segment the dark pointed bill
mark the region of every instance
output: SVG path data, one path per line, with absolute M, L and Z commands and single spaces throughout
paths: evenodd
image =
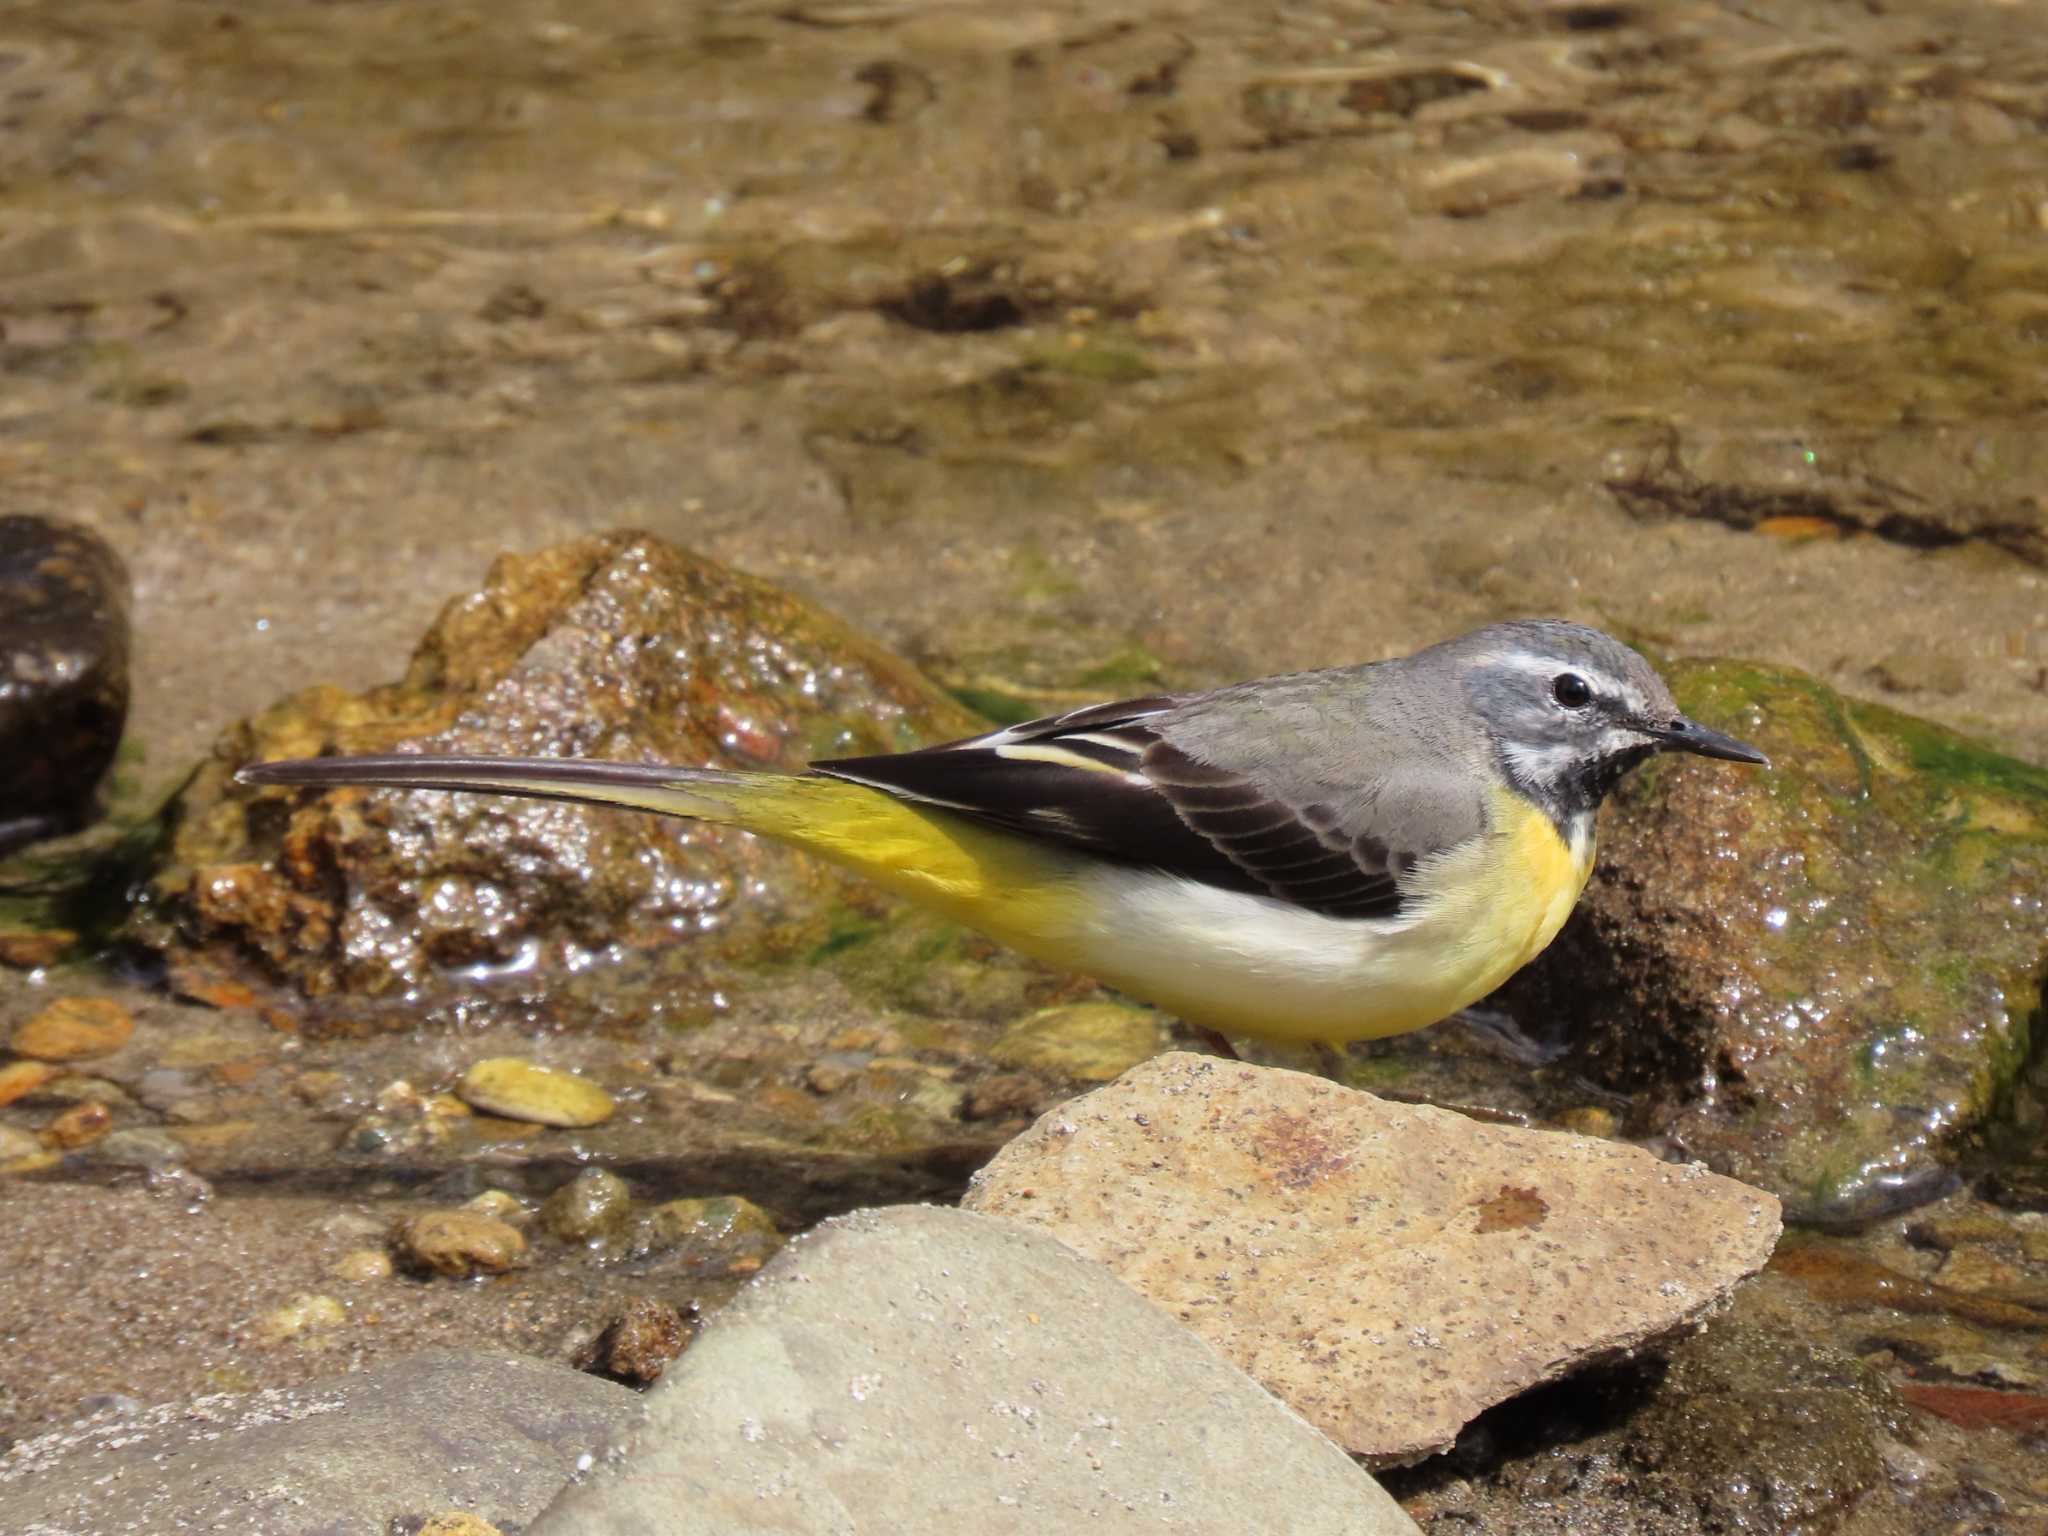
M 1678 750 L 1702 756 L 1769 767 L 1769 760 L 1762 752 L 1734 738 L 1708 728 L 1683 716 L 1666 725 L 1653 728 L 1652 732 L 1668 750 Z

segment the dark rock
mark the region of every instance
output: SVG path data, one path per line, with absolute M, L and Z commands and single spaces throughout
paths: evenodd
M 1910 1415 L 1876 1369 L 1804 1338 L 1744 1292 L 1730 1314 L 1660 1355 L 1575 1379 L 1502 1406 L 1474 1424 L 1447 1458 L 1386 1477 L 1390 1488 L 1427 1528 L 1493 1536 L 1553 1536 L 1596 1531 L 1605 1536 L 1691 1536 L 1699 1531 L 1824 1533 L 1848 1529 L 1871 1536 L 1903 1536 L 1929 1528 L 1895 1501 L 1887 1478 L 1886 1455 L 1909 1430 Z
M 978 723 L 898 659 L 785 592 L 639 533 L 621 532 L 497 562 L 481 590 L 453 600 L 418 648 L 404 680 L 357 697 L 316 687 L 233 729 L 175 805 L 175 832 L 154 884 L 165 919 L 147 927 L 180 970 L 289 982 L 310 996 L 341 993 L 473 998 L 498 975 L 523 992 L 562 1001 L 586 990 L 618 990 L 590 980 L 591 960 L 620 950 L 646 958 L 686 937 L 690 963 L 806 952 L 825 941 L 848 904 L 879 900 L 855 880 L 762 839 L 664 818 L 499 797 L 348 789 L 322 794 L 234 786 L 232 770 L 253 759 L 415 747 L 429 752 L 558 755 L 793 770 L 815 757 L 885 751 L 973 731 Z
M 452 1505 L 469 1509 L 508 1529 L 521 1529 L 571 1476 L 580 1458 L 638 1411 L 634 1394 L 580 1372 L 496 1351 L 436 1351 L 332 1382 L 285 1390 L 216 1395 L 132 1413 L 105 1412 L 15 1446 L 0 1458 L 0 1524 L 6 1531 L 126 1531 L 142 1536 L 203 1529 L 260 1531 L 272 1536 L 384 1532 Z
M 1566 1035 L 1568 1067 L 1605 1087 L 1639 1096 L 1632 1132 L 1664 1135 L 1716 1168 L 1779 1193 L 1789 1221 L 1852 1223 L 1928 1199 L 1953 1185 L 1946 1158 L 1959 1136 L 1985 1125 L 2009 1097 L 2039 1025 L 2048 931 L 2048 773 L 1921 720 L 1844 697 L 1805 675 L 1726 662 L 1679 664 L 1667 669 L 1682 707 L 1768 751 L 1774 767 L 1759 774 L 1701 772 L 1696 764 L 1662 760 L 1624 781 L 1603 818 L 1600 860 L 1579 912 L 1551 948 L 1500 995 L 1527 1029 Z
M 644 1386 L 660 1378 L 669 1363 L 681 1355 L 693 1336 L 693 1322 L 674 1306 L 654 1298 L 636 1295 L 626 1298 L 616 1314 L 578 1358 L 578 1367 L 629 1386 Z
M 89 818 L 95 791 L 118 746 L 126 717 L 129 681 L 129 581 L 124 565 L 111 548 L 91 532 L 28 515 L 0 516 L 0 850 L 74 828 Z

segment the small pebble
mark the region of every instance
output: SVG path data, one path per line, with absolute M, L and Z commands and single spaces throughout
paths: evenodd
M 2024 1283 L 2025 1277 L 2019 1269 L 1980 1245 L 1956 1246 L 1933 1276 L 1936 1283 L 1958 1290 L 1970 1292 L 1995 1292 L 2016 1289 Z
M 134 1128 L 113 1132 L 95 1146 L 92 1161 L 101 1166 L 136 1168 L 162 1168 L 182 1165 L 186 1160 L 186 1149 L 169 1133 L 157 1128 Z
M 78 934 L 64 929 L 11 929 L 0 932 L 0 965 L 23 970 L 35 970 L 53 964 L 78 942 Z
M 633 1251 L 636 1257 L 658 1260 L 662 1267 L 678 1269 L 694 1277 L 751 1275 L 781 1248 L 783 1240 L 771 1217 L 761 1208 L 740 1196 L 673 1200 L 651 1208 L 634 1225 Z
M 1561 1128 L 1579 1135 L 1607 1139 L 1613 1138 L 1620 1131 L 1620 1120 L 1614 1112 L 1602 1106 L 1586 1105 L 1565 1110 L 1557 1118 Z
M 330 1295 L 302 1293 L 261 1319 L 257 1326 L 259 1335 L 265 1342 L 278 1343 L 306 1335 L 328 1331 L 343 1324 L 347 1318 L 346 1307 Z
M 45 1061 L 70 1061 L 88 1059 L 112 1053 L 128 1041 L 134 1029 L 130 1012 L 112 999 L 74 996 L 59 998 L 15 1027 L 8 1044 L 17 1055 Z
M 539 1220 L 544 1231 L 561 1241 L 594 1244 L 622 1233 L 631 1215 L 631 1193 L 624 1179 L 605 1170 L 593 1168 L 584 1170 L 550 1196 L 540 1209 Z
M 479 1061 L 470 1067 L 457 1087 L 457 1095 L 471 1107 L 511 1119 L 560 1127 L 584 1127 L 602 1123 L 612 1115 L 615 1103 L 601 1086 L 570 1073 L 557 1071 L 518 1057 L 499 1057 Z
M 828 1096 L 839 1091 L 855 1079 L 859 1074 L 858 1070 L 840 1062 L 820 1061 L 811 1064 L 804 1073 L 804 1084 L 809 1090 L 822 1096 Z
M 532 1214 L 519 1197 L 506 1190 L 493 1188 L 484 1190 L 466 1202 L 462 1208 L 517 1226 L 525 1223 Z
M 648 1296 L 627 1297 L 619 1314 L 612 1319 L 576 1362 L 585 1370 L 631 1385 L 645 1385 L 658 1379 L 668 1363 L 683 1353 L 694 1333 L 688 1321 L 676 1307 Z
M 997 1121 L 1035 1116 L 1048 1091 L 1039 1078 L 1025 1073 L 1005 1073 L 986 1078 L 970 1086 L 963 1097 L 959 1112 L 961 1119 L 971 1121 Z
M 501 1529 L 483 1518 L 467 1511 L 449 1510 L 435 1513 L 419 1527 L 417 1536 L 505 1536 Z
M 45 1063 L 37 1061 L 16 1061 L 0 1067 L 0 1105 L 5 1105 L 36 1091 L 57 1075 L 57 1069 Z
M 46 1147 L 58 1150 L 71 1150 L 87 1146 L 105 1136 L 112 1127 L 112 1113 L 104 1103 L 89 1101 L 63 1111 L 46 1124 L 40 1133 L 40 1139 Z
M 365 1248 L 351 1251 L 341 1256 L 330 1268 L 330 1273 L 335 1279 L 355 1283 L 367 1283 L 390 1278 L 395 1269 L 388 1254 L 382 1250 Z
M 481 1273 L 499 1273 L 511 1268 L 525 1252 L 526 1244 L 519 1231 L 506 1223 L 469 1210 L 450 1210 L 425 1213 L 402 1222 L 394 1236 L 401 1257 L 417 1267 L 458 1279 Z

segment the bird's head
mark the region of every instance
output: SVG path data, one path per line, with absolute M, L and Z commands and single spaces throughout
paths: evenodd
M 1455 642 L 1466 691 L 1513 785 L 1563 820 L 1592 811 L 1627 771 L 1657 752 L 1675 751 L 1768 767 L 1762 752 L 1684 717 L 1663 680 L 1636 651 L 1602 632 L 1577 624 L 1547 620 L 1496 624 Z

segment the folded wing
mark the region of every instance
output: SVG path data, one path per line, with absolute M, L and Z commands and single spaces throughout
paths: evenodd
M 1399 914 L 1403 897 L 1399 879 L 1428 850 L 1397 850 L 1330 800 L 1278 789 L 1253 772 L 1201 759 L 1172 741 L 1172 714 L 1184 701 L 1162 695 L 1081 709 L 947 745 L 902 754 L 818 762 L 812 772 L 859 783 L 1037 838 L 1074 846 L 1116 861 L 1154 868 L 1217 887 L 1277 898 L 1335 918 L 1384 918 Z

